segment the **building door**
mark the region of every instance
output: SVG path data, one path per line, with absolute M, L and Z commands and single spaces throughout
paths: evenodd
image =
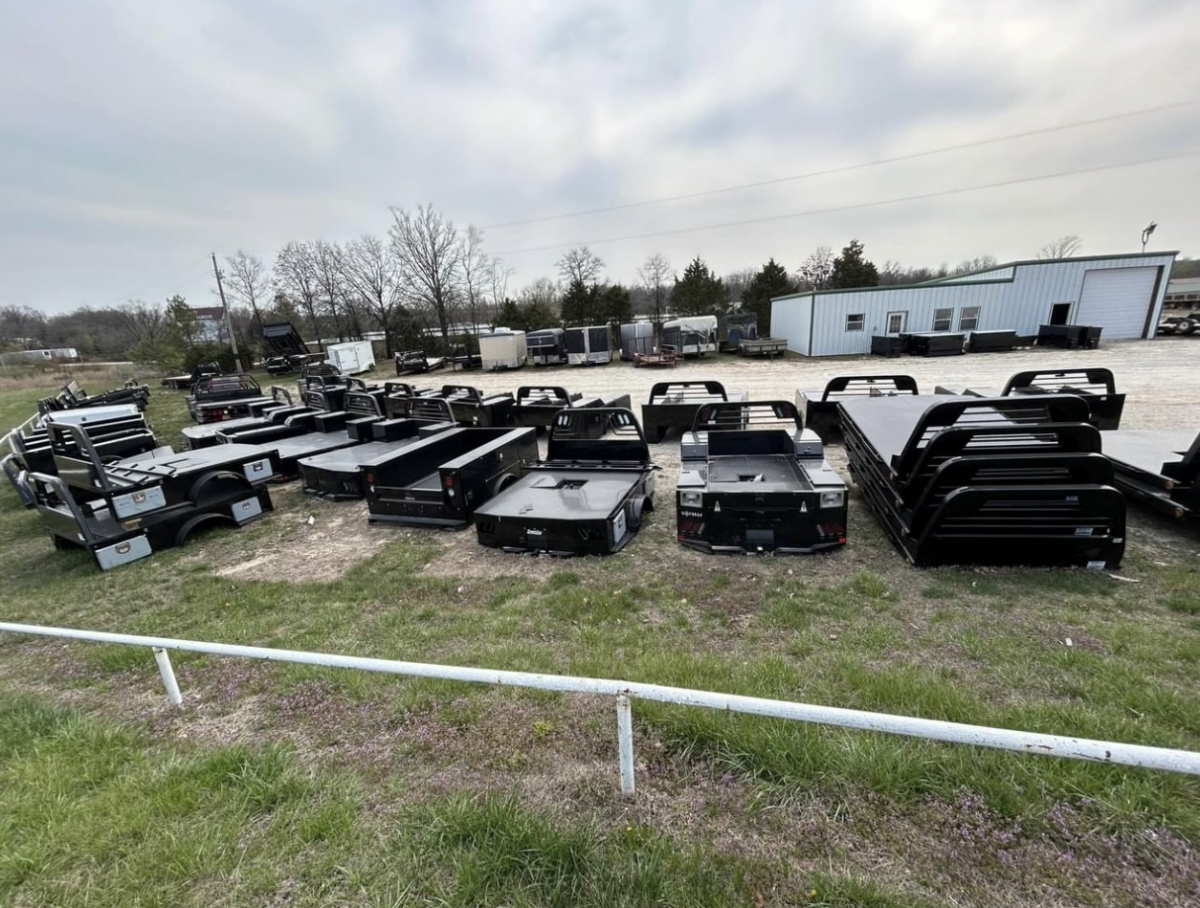
M 1069 319 L 1072 303 L 1068 302 L 1052 304 L 1048 324 L 1053 325 L 1068 325 Z
M 1105 339 L 1130 339 L 1143 337 L 1149 311 L 1153 309 L 1155 302 L 1158 269 L 1154 267 L 1093 269 L 1086 273 L 1074 320 L 1076 324 L 1102 327 Z M 1152 325 L 1149 336 L 1153 337 L 1154 329 Z
M 907 311 L 888 312 L 887 329 L 887 334 L 892 335 L 903 333 L 906 329 Z

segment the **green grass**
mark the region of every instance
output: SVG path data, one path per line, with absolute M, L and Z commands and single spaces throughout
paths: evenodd
M 1188 777 L 636 702 L 640 796 L 627 804 L 615 792 L 615 733 L 611 707 L 561 695 L 175 654 L 173 658 L 188 703 L 180 714 L 164 713 L 153 656 L 145 649 L 0 638 L 0 904 L 374 904 L 813 904 L 873 906 L 988 903 L 987 892 L 1023 893 L 1024 879 L 986 850 L 960 861 L 911 851 L 909 841 L 967 792 L 984 806 L 988 830 L 1020 822 L 1021 865 L 1043 876 L 1046 896 L 1080 902 L 1091 881 L 1066 855 L 1126 842 L 1109 863 L 1136 868 L 1105 884 L 1113 903 L 1129 902 L 1168 862 L 1141 854 L 1151 835 L 1200 841 L 1200 783 Z M 853 544 L 870 550 L 869 558 L 735 559 L 680 555 L 665 507 L 624 553 L 611 559 L 517 561 L 490 576 L 430 576 L 422 566 L 446 560 L 445 535 L 398 534 L 333 580 L 243 579 L 216 574 L 250 549 L 287 544 L 274 517 L 102 575 L 83 554 L 57 552 L 7 489 L 0 492 L 0 569 L 6 578 L 3 619 L 410 660 L 637 680 L 930 718 L 1200 750 L 1200 564 L 1186 543 L 1166 557 L 1130 548 L 1127 583 L 1086 571 L 910 569 L 867 523 Z M 155 392 L 148 415 L 163 441 L 178 443 L 183 396 Z M 798 846 L 793 806 L 809 805 L 835 829 Z M 1056 823 L 1063 804 L 1086 804 L 1087 834 L 1064 845 Z M 0 390 L 0 415 L 17 422 L 44 391 Z M 324 519 L 340 506 L 277 497 Z M 1154 896 L 1162 905 L 1186 891 L 1186 881 Z M 1197 863 L 1194 849 L 1173 863 Z

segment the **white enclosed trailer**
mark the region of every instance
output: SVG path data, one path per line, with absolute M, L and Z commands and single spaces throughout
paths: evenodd
M 326 346 L 326 361 L 337 368 L 342 374 L 351 375 L 370 370 L 375 367 L 375 358 L 372 345 L 369 341 L 352 341 Z
M 525 331 L 511 331 L 507 329 L 498 329 L 490 334 L 480 335 L 478 339 L 482 369 L 495 371 L 520 368 L 525 365 L 528 357 L 527 339 Z

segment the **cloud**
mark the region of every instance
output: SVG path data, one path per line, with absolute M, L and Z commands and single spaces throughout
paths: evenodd
M 487 2 L 480 0 L 397 4 L 379 0 L 332 4 L 200 0 L 187 4 L 65 1 L 17 6 L 0 37 L 0 219 L 7 302 L 55 309 L 112 303 L 179 266 L 179 291 L 205 302 L 211 287 L 190 263 L 211 250 L 247 249 L 269 258 L 288 239 L 342 239 L 387 229 L 387 206 L 432 202 L 458 223 L 497 224 L 820 170 L 1184 99 L 1200 79 L 1192 36 L 1200 25 L 1200 7 L 1186 0 L 1054 2 L 1028 0 L 803 2 Z M 892 206 L 864 208 L 742 227 L 608 243 L 599 248 L 614 278 L 629 280 L 648 253 L 663 252 L 679 264 L 701 254 L 721 273 L 775 258 L 793 267 L 814 247 L 863 238 L 872 257 L 929 265 L 991 252 L 1001 258 L 1026 256 L 1055 234 L 1079 233 L 1090 251 L 1127 251 L 1152 216 L 1165 246 L 1187 246 L 1200 205 L 1194 159 Z M 560 250 L 523 251 L 841 206 L 1199 148 L 1200 118 L 1193 107 L 938 156 L 753 190 L 488 231 L 488 249 L 508 252 L 516 286 L 552 272 Z

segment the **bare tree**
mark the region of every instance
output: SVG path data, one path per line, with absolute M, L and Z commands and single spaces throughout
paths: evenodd
M 308 316 L 310 330 L 320 350 L 324 350 L 317 312 L 317 306 L 320 290 L 313 261 L 311 244 L 292 241 L 287 243 L 278 253 L 274 269 L 275 286 Z
M 346 338 L 343 329 L 343 311 L 346 295 L 343 271 L 341 267 L 341 251 L 337 245 L 323 240 L 319 240 L 310 244 L 310 255 L 315 278 L 324 310 L 333 320 L 334 330 L 340 341 Z
M 973 272 L 986 270 L 994 267 L 998 264 L 998 260 L 992 255 L 984 255 L 963 261 L 953 269 L 953 274 L 963 274 Z
M 569 285 L 575 281 L 585 285 L 597 283 L 601 272 L 606 264 L 585 246 L 580 248 L 573 248 L 565 254 L 557 263 L 559 273 L 564 283 Z
M 723 280 L 729 292 L 731 302 L 741 303 L 743 293 L 753 280 L 759 269 L 754 268 L 745 268 L 726 275 Z
M 505 267 L 502 261 L 497 257 L 492 257 L 487 274 L 490 287 L 491 306 L 494 312 L 498 313 L 507 298 L 508 281 L 515 272 L 513 269 Z M 552 282 L 547 281 L 551 286 L 553 293 L 553 286 Z
M 40 311 L 27 306 L 8 305 L 0 309 L 0 346 L 11 344 L 23 348 L 44 344 L 47 324 L 45 315 Z
M 660 253 L 656 253 L 649 256 L 638 270 L 638 276 L 653 301 L 654 306 L 655 324 L 662 321 L 662 307 L 666 297 L 665 293 L 668 281 L 674 281 L 674 272 L 668 259 Z
M 133 348 L 143 344 L 152 345 L 158 342 L 165 336 L 168 327 L 163 309 L 157 305 L 138 300 L 130 300 L 119 308 L 122 325 L 129 338 L 129 347 Z
M 1040 259 L 1052 259 L 1067 258 L 1073 256 L 1082 248 L 1083 242 L 1078 235 L 1065 235 L 1049 242 L 1041 248 L 1036 257 Z
M 234 255 L 226 257 L 227 270 L 226 289 L 228 295 L 232 300 L 250 308 L 253 318 L 249 332 L 256 336 L 253 346 L 258 346 L 261 339 L 262 323 L 260 303 L 265 304 L 269 302 L 269 280 L 264 263 L 256 256 L 238 250 Z
M 820 246 L 809 255 L 798 270 L 801 288 L 812 290 L 824 290 L 830 287 L 834 269 L 834 257 L 831 247 Z
M 456 227 L 431 206 L 421 206 L 414 212 L 391 208 L 394 222 L 389 230 L 391 250 L 397 265 L 401 284 L 408 298 L 433 316 L 444 340 L 449 338 L 451 320 L 461 281 L 461 249 Z
M 486 290 L 489 283 L 489 269 L 493 264 L 483 252 L 483 234 L 475 225 L 469 225 L 461 241 L 461 267 L 467 310 L 473 331 L 480 322 L 481 317 L 490 322 L 487 311 L 487 297 Z
M 386 356 L 391 357 L 394 352 L 394 339 L 397 317 L 403 309 L 395 259 L 380 239 L 370 235 L 365 235 L 348 243 L 342 249 L 341 266 L 347 284 L 361 300 L 366 311 L 379 325 L 384 334 Z

